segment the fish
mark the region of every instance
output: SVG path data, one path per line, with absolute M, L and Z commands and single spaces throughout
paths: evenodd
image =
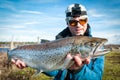
M 109 53 L 109 50 L 103 48 L 105 43 L 109 40 L 106 40 L 108 39 L 95 37 L 79 36 L 72 36 L 74 37 L 69 37 L 63 38 L 48 42 L 39 44 L 26 45 L 20 46 L 8 52 L 8 59 L 20 60 L 24 62 L 27 66 L 37 70 L 37 73 L 46 72 L 56 70 L 60 70 L 67 69 L 73 64 L 72 61 L 73 61 L 71 57 L 71 59 L 66 58 L 67 55 L 70 54 L 74 57 L 74 55 L 79 54 L 81 55 L 81 58 L 91 57 L 92 58 L 97 58 L 106 54 L 107 53 Z

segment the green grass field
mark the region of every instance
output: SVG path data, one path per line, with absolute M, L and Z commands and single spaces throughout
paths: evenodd
M 105 56 L 105 67 L 104 71 L 103 80 L 120 80 L 120 51 L 113 51 L 111 52 Z M 9 75 L 8 75 L 4 73 L 1 77 L 0 75 L 0 80 L 50 80 L 54 79 L 43 74 L 38 75 L 40 76 L 35 77 L 31 77 L 35 72 L 36 71 L 30 68 L 26 68 L 24 69 L 20 70 L 22 69 L 15 69 L 10 72 Z
M 115 51 L 113 51 L 106 55 L 105 58 L 105 68 L 103 78 L 103 80 L 120 80 L 120 49 L 119 51 L 117 50 Z

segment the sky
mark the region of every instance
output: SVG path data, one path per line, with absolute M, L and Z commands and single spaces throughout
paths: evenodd
M 88 16 L 88 21 L 91 27 L 91 30 L 93 37 L 97 37 L 106 38 L 108 39 L 108 44 L 120 44 L 120 0 L 0 0 L 0 41 L 12 41 L 10 40 L 23 42 L 26 41 L 37 41 L 37 38 L 43 39 L 54 40 L 56 35 L 65 28 L 67 27 L 65 20 L 65 11 L 68 5 L 75 3 L 78 3 L 83 5 L 86 7 Z

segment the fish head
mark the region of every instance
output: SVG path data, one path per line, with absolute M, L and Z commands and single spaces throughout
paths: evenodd
M 104 38 L 90 37 L 80 36 L 82 37 L 76 37 L 74 41 L 74 45 L 77 45 L 75 46 L 76 48 L 75 49 L 82 55 L 80 56 L 84 58 L 89 56 L 94 57 L 96 56 L 94 55 L 98 55 L 96 57 L 103 55 L 107 53 L 108 53 L 108 51 L 102 48 L 104 48 L 104 45 L 108 40 Z

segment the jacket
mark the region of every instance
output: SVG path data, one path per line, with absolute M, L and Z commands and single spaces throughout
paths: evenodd
M 102 80 L 102 76 L 104 69 L 104 56 L 101 56 L 101 57 L 93 59 L 91 59 L 90 64 L 85 65 L 87 64 L 85 64 L 82 68 L 82 69 L 76 71 L 64 70 L 57 70 L 49 72 L 45 72 L 45 74 L 49 76 L 54 77 L 54 80 Z M 68 27 L 65 29 L 56 36 L 56 39 L 67 37 L 71 37 L 72 36 L 70 32 Z M 84 36 L 88 36 L 92 37 L 89 24 L 88 25 L 87 30 L 86 31 L 84 35 Z

